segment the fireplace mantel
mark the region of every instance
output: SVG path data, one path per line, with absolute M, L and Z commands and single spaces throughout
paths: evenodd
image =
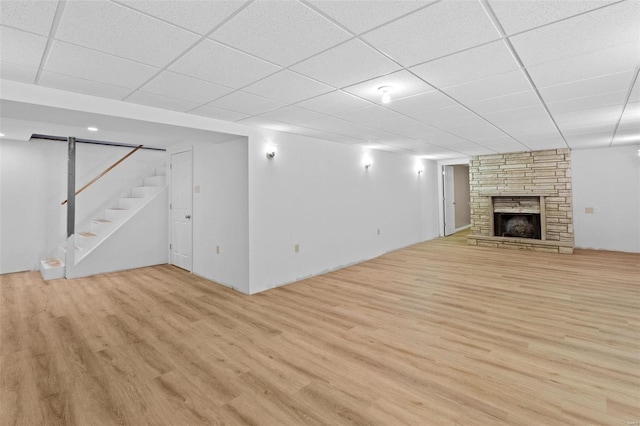
M 479 196 L 496 197 L 524 197 L 528 196 L 533 197 L 548 197 L 555 196 L 556 194 L 545 192 L 540 192 L 536 191 L 526 192 L 501 191 L 497 192 L 479 192 Z

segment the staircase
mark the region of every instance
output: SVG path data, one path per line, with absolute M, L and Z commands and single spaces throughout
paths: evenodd
M 74 266 L 80 264 L 87 256 L 104 242 L 146 205 L 166 188 L 165 166 L 156 168 L 155 175 L 144 178 L 141 186 L 131 188 L 126 195 L 113 201 L 112 207 L 104 209 L 102 217 L 95 218 L 83 226 L 77 228 L 83 230 L 75 233 L 75 241 Z M 40 261 L 40 269 L 43 279 L 48 280 L 63 278 L 67 275 L 65 267 L 66 251 L 66 241 L 57 246 L 55 256 Z

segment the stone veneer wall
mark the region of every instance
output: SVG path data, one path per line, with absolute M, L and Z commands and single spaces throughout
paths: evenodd
M 479 156 L 472 157 L 469 170 L 470 178 L 471 233 L 468 239 L 469 244 L 482 246 L 510 248 L 559 253 L 572 253 L 574 245 L 570 158 L 570 149 L 555 149 L 551 150 Z M 544 195 L 546 240 L 539 240 L 505 237 L 494 237 L 490 235 L 491 223 L 494 213 L 489 211 L 491 196 L 502 195 Z

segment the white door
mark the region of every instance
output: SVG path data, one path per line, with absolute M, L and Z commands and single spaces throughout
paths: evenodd
M 444 202 L 444 232 L 445 236 L 453 234 L 455 231 L 455 204 L 454 181 L 454 170 L 453 166 L 443 166 L 443 186 L 444 192 L 443 196 Z
M 192 151 L 185 151 L 177 153 L 171 155 L 171 191 L 170 212 L 171 222 L 170 263 L 184 269 L 188 271 L 192 271 Z

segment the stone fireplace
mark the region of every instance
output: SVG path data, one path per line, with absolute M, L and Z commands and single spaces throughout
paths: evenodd
M 552 150 L 473 157 L 470 164 L 470 186 L 472 231 L 468 239 L 469 244 L 475 245 L 569 254 L 573 252 L 573 237 L 570 153 L 568 149 Z

